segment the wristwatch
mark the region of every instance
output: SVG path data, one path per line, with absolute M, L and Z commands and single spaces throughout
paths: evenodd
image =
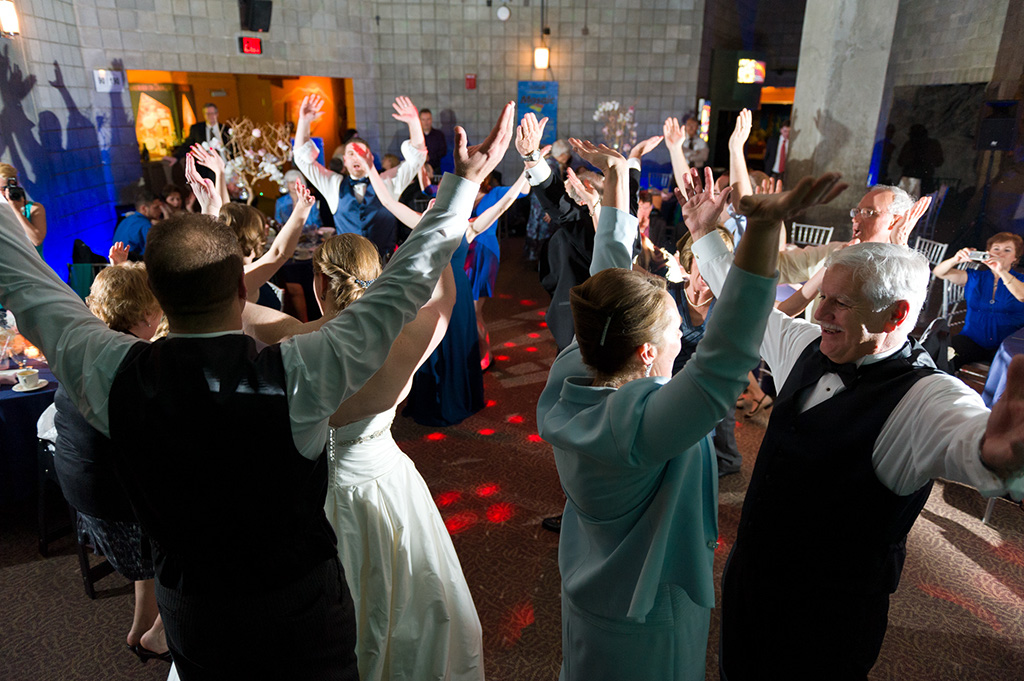
M 539 149 L 535 149 L 527 155 L 520 157 L 526 162 L 531 163 L 539 161 L 542 157 Z

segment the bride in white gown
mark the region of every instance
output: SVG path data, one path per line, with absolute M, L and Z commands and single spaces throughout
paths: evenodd
M 390 432 L 396 408 L 408 393 L 413 373 L 443 338 L 456 292 L 450 268 L 441 278 L 432 297 L 394 343 L 386 363 L 358 393 L 341 405 L 330 421 L 328 451 L 330 476 L 325 513 L 338 535 L 339 554 L 356 609 L 358 667 L 362 681 L 385 679 L 417 681 L 426 679 L 481 680 L 484 676 L 480 623 L 455 550 L 427 487 L 411 460 L 398 447 Z M 314 254 L 314 289 L 325 317 L 306 324 L 268 308 L 248 304 L 244 315 L 245 332 L 266 343 L 274 343 L 296 334 L 312 332 L 359 297 L 381 271 L 374 244 L 359 235 L 345 234 L 329 238 Z

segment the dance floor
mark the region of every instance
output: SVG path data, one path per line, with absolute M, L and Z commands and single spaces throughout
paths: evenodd
M 521 257 L 522 240 L 508 239 L 502 242 L 503 258 L 497 297 L 485 307 L 496 363 L 484 377 L 488 407 L 458 426 L 430 430 L 400 417 L 393 426 L 396 438 L 426 479 L 457 548 L 483 624 L 487 676 L 492 679 L 523 681 L 557 679 L 560 656 L 559 576 L 557 566 L 557 536 L 540 528 L 541 518 L 559 513 L 564 502 L 549 448 L 537 437 L 535 403 L 556 350 L 543 320 L 548 298 Z M 907 562 L 900 588 L 891 601 L 889 634 L 871 679 L 910 681 L 1020 681 L 1024 663 L 1024 511 L 1009 502 L 998 502 L 991 528 L 980 522 L 986 503 L 973 489 L 939 482 L 909 538 Z M 36 553 L 34 505 L 0 509 L 0 679 L 157 679 L 166 677 L 167 666 L 151 662 L 143 668 L 123 645 L 131 620 L 132 598 L 122 578 L 110 576 L 98 585 L 109 592 L 93 602 L 85 596 L 70 539 L 59 540 L 50 559 Z M 721 545 L 715 560 L 717 583 L 735 532 L 742 502 L 765 421 L 740 421 L 737 435 L 744 458 L 743 472 L 722 479 L 720 514 Z M 828 488 L 807 493 L 807 514 L 829 513 Z M 708 648 L 707 679 L 718 679 L 716 612 Z M 779 550 L 802 551 L 801 530 L 794 526 L 792 544 Z M 259 655 L 259 650 L 230 650 L 225 655 Z M 274 546 L 266 545 L 267 560 L 273 560 Z

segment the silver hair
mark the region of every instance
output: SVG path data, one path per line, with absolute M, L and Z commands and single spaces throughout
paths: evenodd
M 856 281 L 860 282 L 861 292 L 871 304 L 874 312 L 885 310 L 898 300 L 907 300 L 909 307 L 908 320 L 901 326 L 912 331 L 926 299 L 930 274 L 929 262 L 922 254 L 905 246 L 886 243 L 861 243 L 832 252 L 826 260 L 826 267 L 844 267 L 851 271 Z
M 552 145 L 551 153 L 552 157 L 557 157 L 567 153 L 571 153 L 572 150 L 570 145 L 566 139 L 557 139 Z
M 908 213 L 915 203 L 915 199 L 907 192 L 898 186 L 884 185 L 874 185 L 869 191 L 869 193 L 878 190 L 883 190 L 891 192 L 893 196 L 893 200 L 889 208 L 889 212 L 896 217 L 902 216 Z
M 300 171 L 295 169 L 291 169 L 284 174 L 284 179 L 285 183 L 295 180 L 302 180 L 304 185 L 305 183 L 304 176 Z

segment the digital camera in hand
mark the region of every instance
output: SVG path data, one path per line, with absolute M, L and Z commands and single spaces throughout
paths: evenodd
M 982 262 L 987 260 L 991 258 L 991 254 L 986 251 L 972 251 L 968 254 L 968 258 L 973 261 Z
M 10 201 L 20 201 L 25 199 L 25 189 L 19 186 L 16 178 L 8 178 L 7 183 L 7 195 Z

